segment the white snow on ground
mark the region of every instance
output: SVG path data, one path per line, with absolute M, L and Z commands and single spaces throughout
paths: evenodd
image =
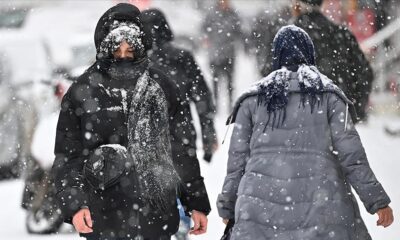
M 357 126 L 369 159 L 370 165 L 392 199 L 391 207 L 394 209 L 395 221 L 393 225 L 386 229 L 376 226 L 377 216 L 373 216 L 369 215 L 360 202 L 361 211 L 367 226 L 374 240 L 396 240 L 400 239 L 400 192 L 397 181 L 400 169 L 400 138 L 390 137 L 384 133 L 383 128 L 386 125 L 399 127 L 400 117 L 382 115 L 384 116 L 372 116 L 368 124 L 360 126 Z M 25 212 L 20 208 L 23 186 L 23 182 L 19 180 L 0 182 L 0 239 L 5 240 L 36 239 L 46 239 L 77 240 L 81 238 L 75 233 L 63 233 L 58 235 L 47 236 L 29 235 L 25 229 Z M 193 240 L 215 240 L 221 237 L 224 227 L 222 222 L 218 215 L 215 204 L 217 195 L 221 190 L 222 185 L 226 171 L 227 154 L 229 145 L 229 139 L 232 127 L 224 145 L 220 145 L 218 152 L 215 155 L 211 164 L 208 164 L 201 160 L 201 168 L 209 194 L 213 210 L 209 217 L 209 222 L 208 231 L 205 235 L 192 237 Z M 241 54 L 237 62 L 236 83 L 237 94 L 244 91 L 254 81 L 259 80 L 255 73 L 254 60 L 242 54 Z M 221 107 L 222 112 L 217 115 L 216 126 L 218 132 L 218 136 L 221 142 L 226 129 L 224 124 L 227 116 L 227 112 L 224 107 Z M 205 72 L 207 67 L 204 56 L 198 56 L 199 62 Z M 204 154 L 199 151 L 199 159 Z M 223 98 L 221 102 L 227 101 Z

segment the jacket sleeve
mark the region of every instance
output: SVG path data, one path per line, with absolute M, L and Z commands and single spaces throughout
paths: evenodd
M 378 209 L 388 206 L 390 202 L 390 200 L 384 189 L 376 178 L 372 170 L 369 165 L 367 157 L 359 136 L 350 117 L 347 118 L 347 124 L 345 124 L 347 112 L 346 105 L 344 102 L 335 95 L 331 95 L 329 99 L 329 121 L 333 147 L 345 175 L 346 179 L 356 191 L 368 212 L 372 214 L 376 213 Z
M 183 185 L 184 184 L 181 188 L 179 192 L 179 198 L 182 204 L 187 215 L 191 211 L 195 210 L 203 213 L 207 215 L 211 212 L 211 208 L 206 188 L 204 182 L 204 178 L 199 174 L 197 177 L 190 180 L 182 180 Z
M 186 54 L 185 60 L 186 68 L 186 72 L 188 76 L 188 80 L 192 83 L 190 90 L 190 100 L 195 103 L 197 112 L 199 117 L 202 135 L 202 139 L 203 147 L 205 153 L 212 153 L 212 146 L 217 143 L 217 139 L 216 132 L 214 127 L 215 107 L 212 96 L 212 94 L 206 83 L 203 75 L 200 69 L 195 60 L 191 54 Z
M 182 183 L 179 193 L 179 198 L 188 216 L 189 212 L 195 210 L 205 213 L 207 215 L 211 210 L 210 204 L 203 177 L 201 175 L 199 161 L 195 153 L 195 149 L 183 146 L 181 137 L 173 133 L 174 129 L 186 121 L 186 117 L 181 114 L 176 114 L 171 124 L 172 128 L 171 130 L 172 144 L 172 150 L 174 165 L 181 179 Z M 184 106 L 180 104 L 177 108 L 177 112 L 179 113 L 184 111 Z
M 72 86 L 62 100 L 61 110 L 59 116 L 56 133 L 55 154 L 56 157 L 52 169 L 52 173 L 55 180 L 55 184 L 57 191 L 56 197 L 57 199 L 65 221 L 71 223 L 73 215 L 83 206 L 88 205 L 88 200 L 84 188 L 82 177 L 82 171 L 84 162 L 81 136 L 80 120 L 76 113 L 77 109 L 74 105 L 71 95 Z
M 234 212 L 238 189 L 240 181 L 244 173 L 247 160 L 250 155 L 250 141 L 253 127 L 248 99 L 242 103 L 236 117 L 235 127 L 231 136 L 227 170 L 227 175 L 224 182 L 222 192 L 218 197 L 217 201 L 217 205 L 219 216 L 225 219 L 233 219 L 235 214 Z

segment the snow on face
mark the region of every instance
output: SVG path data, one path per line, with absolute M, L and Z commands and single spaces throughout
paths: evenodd
M 106 56 L 110 56 L 119 48 L 121 43 L 125 41 L 141 56 L 145 50 L 144 45 L 142 41 L 143 33 L 140 29 L 139 26 L 133 23 L 126 22 L 122 22 L 115 20 L 111 27 L 112 30 L 110 32 L 101 43 L 100 48 L 100 53 Z

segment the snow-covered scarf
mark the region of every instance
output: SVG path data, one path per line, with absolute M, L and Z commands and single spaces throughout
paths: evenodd
M 147 70 L 139 79 L 133 92 L 128 118 L 128 150 L 133 160 L 135 169 L 139 177 L 140 193 L 144 201 L 150 203 L 153 208 L 163 211 L 167 211 L 170 206 L 170 202 L 176 198 L 176 192 L 180 179 L 176 171 L 173 166 L 170 141 L 168 109 L 166 96 L 159 84 L 150 77 Z
M 276 123 L 278 127 L 285 120 L 286 114 L 285 108 L 288 102 L 289 88 L 290 84 L 289 83 L 291 71 L 284 67 L 282 69 L 276 70 L 260 81 L 254 86 L 257 90 L 258 94 L 258 105 L 262 105 L 266 106 L 268 113 L 269 113 L 266 126 L 270 122 L 272 114 L 272 128 Z M 328 89 L 333 89 L 341 91 L 333 82 L 320 72 L 318 70 L 315 66 L 310 66 L 303 64 L 297 70 L 298 81 L 301 97 L 300 105 L 304 107 L 307 101 L 310 105 L 312 113 L 316 104 L 319 106 L 324 91 Z
M 268 113 L 267 126 L 272 118 L 272 128 L 276 125 L 282 124 L 286 116 L 286 106 L 288 102 L 289 86 L 290 75 L 292 71 L 297 71 L 298 82 L 301 95 L 301 100 L 300 104 L 304 107 L 306 102 L 310 103 L 312 113 L 316 104 L 320 103 L 323 91 L 327 89 L 334 89 L 340 91 L 328 78 L 319 72 L 315 66 L 315 54 L 313 42 L 307 33 L 302 29 L 293 25 L 289 25 L 281 28 L 276 35 L 273 42 L 273 72 L 259 82 L 254 87 L 258 97 L 258 105 L 262 105 L 266 106 Z
M 266 77 L 257 82 L 246 92 L 240 97 L 236 103 L 232 113 L 227 120 L 227 124 L 235 122 L 237 112 L 242 101 L 248 97 L 253 96 L 257 96 L 258 105 L 267 108 L 268 116 L 267 122 L 265 126 L 268 126 L 271 122 L 272 128 L 277 127 L 284 122 L 286 115 L 286 107 L 289 95 L 291 93 L 290 86 L 294 81 L 290 82 L 291 79 L 294 73 L 298 79 L 298 90 L 297 92 L 301 94 L 301 100 L 299 103 L 299 107 L 305 107 L 306 103 L 310 104 L 312 114 L 316 105 L 318 107 L 322 100 L 323 93 L 328 92 L 335 93 L 343 99 L 347 104 L 352 105 L 351 101 L 347 99 L 343 91 L 334 84 L 332 80 L 331 80 L 321 73 L 318 70 L 315 66 L 309 66 L 304 64 L 299 66 L 297 72 L 290 71 L 285 67 L 282 68 L 273 72 Z M 349 109 L 352 111 L 355 109 Z
M 144 34 L 143 33 L 139 26 L 135 24 L 130 22 L 114 20 L 114 21 L 110 28 L 110 32 L 108 34 L 103 40 L 100 45 L 100 50 L 99 52 L 100 58 L 104 58 L 111 57 L 114 52 L 118 49 L 121 43 L 125 40 L 135 51 L 135 55 L 141 57 L 145 54 L 145 48 L 142 39 Z
M 343 99 L 347 104 L 352 106 L 351 111 L 354 111 L 354 107 L 345 95 L 342 90 L 335 85 L 331 80 L 317 70 L 315 66 L 315 55 L 313 42 L 307 33 L 302 29 L 293 25 L 289 25 L 281 28 L 276 35 L 273 42 L 273 72 L 253 85 L 247 92 L 243 94 L 236 103 L 232 113 L 227 120 L 227 124 L 235 122 L 237 113 L 241 103 L 244 99 L 250 96 L 257 96 L 259 106 L 264 106 L 267 108 L 268 116 L 264 131 L 269 124 L 272 116 L 272 128 L 282 125 L 286 117 L 286 107 L 288 100 L 291 75 L 296 74 L 299 81 L 298 91 L 301 95 L 301 99 L 299 106 L 305 107 L 305 103 L 309 103 L 311 107 L 311 113 L 313 112 L 316 104 L 319 106 L 324 92 L 330 92 L 335 93 Z

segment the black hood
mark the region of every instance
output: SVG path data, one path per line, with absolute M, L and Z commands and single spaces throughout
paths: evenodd
M 139 26 L 139 28 L 143 30 L 143 26 L 140 17 L 140 10 L 133 5 L 125 3 L 119 3 L 106 11 L 101 17 L 98 22 L 96 26 L 94 38 L 97 53 L 101 52 L 100 51 L 100 46 L 102 41 L 106 38 L 110 31 L 112 25 L 115 20 L 122 21 L 130 22 L 135 24 Z M 146 50 L 151 49 L 151 39 L 144 34 L 142 40 Z
M 173 34 L 164 14 L 159 10 L 157 9 L 148 9 L 150 10 L 143 11 L 141 14 L 141 19 L 144 27 L 143 30 L 147 36 L 151 36 L 153 43 L 157 46 L 161 46 L 163 43 L 168 42 L 173 40 Z

